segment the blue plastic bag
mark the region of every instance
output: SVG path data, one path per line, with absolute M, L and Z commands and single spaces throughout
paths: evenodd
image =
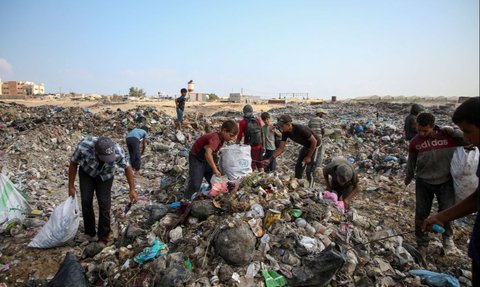
M 425 280 L 425 282 L 429 285 L 439 287 L 460 287 L 460 283 L 459 283 L 458 279 L 453 276 L 446 274 L 433 272 L 426 270 L 410 270 L 409 272 L 413 275 L 418 276 Z

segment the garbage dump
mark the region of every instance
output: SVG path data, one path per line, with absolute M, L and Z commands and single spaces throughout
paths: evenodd
M 153 107 L 141 106 L 131 110 L 109 109 L 99 112 L 91 112 L 87 109 L 50 106 L 28 107 L 17 104 L 0 102 L 0 141 L 2 176 L 2 198 L 13 194 L 5 191 L 6 177 L 14 184 L 16 200 L 24 203 L 24 216 L 18 216 L 8 228 L 2 227 L 0 238 L 0 281 L 10 286 L 60 286 L 62 282 L 72 282 L 70 286 L 386 286 L 426 286 L 432 279 L 416 269 L 429 271 L 465 286 L 471 286 L 470 260 L 467 255 L 467 244 L 474 218 L 467 218 L 453 223 L 456 252 L 447 256 L 442 254 L 441 235 L 433 235 L 426 258 L 416 250 L 413 229 L 415 202 L 414 188 L 403 184 L 408 146 L 403 134 L 403 122 L 410 105 L 391 103 L 341 102 L 322 105 L 329 112 L 326 118 L 324 164 L 338 156 L 343 156 L 358 169 L 361 191 L 347 208 L 332 199 L 325 187 L 321 165 L 315 172 L 315 185 L 311 188 L 307 179 L 295 179 L 293 170 L 299 147 L 289 142 L 285 152 L 278 159 L 278 169 L 272 173 L 261 173 L 248 170 L 234 170 L 217 179 L 211 191 L 207 183 L 194 201 L 183 200 L 183 192 L 188 178 L 188 153 L 195 139 L 205 133 L 220 127 L 224 119 L 242 119 L 241 107 L 210 114 L 187 114 L 183 131 L 175 131 L 173 118 Z M 130 206 L 125 176 L 117 176 L 112 189 L 112 242 L 105 244 L 83 238 L 83 221 L 81 213 L 76 234 L 42 249 L 28 247 L 68 198 L 68 163 L 77 143 L 87 135 L 108 136 L 125 148 L 125 136 L 130 129 L 141 125 L 150 127 L 150 144 L 142 157 L 141 177 L 134 178 L 139 200 Z M 274 120 L 281 114 L 290 114 L 295 122 L 306 124 L 315 113 L 316 107 L 293 102 L 287 106 L 268 110 Z M 429 106 L 428 110 L 436 115 L 438 124 L 450 124 L 453 106 Z M 250 167 L 248 162 L 238 166 Z

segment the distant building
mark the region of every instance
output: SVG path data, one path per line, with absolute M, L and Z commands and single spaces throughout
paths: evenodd
M 1 95 L 18 96 L 22 96 L 41 95 L 45 94 L 45 88 L 43 83 L 37 84 L 32 82 L 14 81 L 1 82 Z
M 247 103 L 245 104 L 252 103 L 256 103 L 261 101 L 261 97 L 259 96 L 244 95 L 240 93 L 230 93 L 229 99 L 231 102 L 240 103 Z
M 209 97 L 209 94 L 206 93 L 190 92 L 187 95 L 187 100 L 191 102 L 204 102 L 208 101 Z
M 459 96 L 461 97 L 458 98 L 458 103 L 462 103 L 466 101 L 472 97 Z

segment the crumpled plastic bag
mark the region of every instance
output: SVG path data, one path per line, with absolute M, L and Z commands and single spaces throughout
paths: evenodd
M 342 201 L 338 200 L 338 195 L 334 192 L 325 191 L 323 194 L 323 198 L 331 201 L 334 202 L 335 206 L 342 212 L 346 211 L 345 210 L 345 203 Z
M 432 272 L 427 270 L 423 270 L 418 269 L 414 270 L 410 270 L 409 272 L 413 275 L 421 277 L 428 285 L 438 287 L 460 287 L 460 283 L 459 283 L 458 279 L 453 276 L 447 274 Z
M 48 284 L 48 286 L 53 287 L 86 287 L 90 286 L 90 285 L 86 277 L 85 272 L 76 256 L 72 252 L 68 252 L 65 257 L 59 269 L 52 280 Z
M 478 185 L 479 180 L 476 175 L 476 171 L 478 166 L 480 153 L 477 147 L 472 150 L 468 151 L 463 147 L 457 147 L 452 157 L 450 170 L 452 175 L 454 188 L 455 192 L 455 202 L 457 203 L 461 201 L 467 197 L 475 191 Z
M 27 215 L 31 209 L 26 199 L 22 195 L 15 187 L 13 183 L 9 180 L 7 176 L 2 173 L 0 176 L 0 233 L 2 233 L 13 223 L 23 222 Z
M 63 245 L 70 240 L 74 238 L 77 232 L 80 220 L 80 214 L 77 201 L 75 197 L 68 197 L 63 203 L 56 207 L 48 221 L 37 234 L 29 244 L 28 247 L 41 248 L 50 248 Z

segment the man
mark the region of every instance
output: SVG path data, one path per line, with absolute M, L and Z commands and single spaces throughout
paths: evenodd
M 134 172 L 135 177 L 140 175 L 141 159 L 141 155 L 143 155 L 147 144 L 148 144 L 148 139 L 147 126 L 142 128 L 135 128 L 128 133 L 126 138 L 126 142 L 129 154 L 130 162 Z M 140 143 L 141 145 L 141 151 L 140 148 Z
M 78 166 L 81 166 L 78 171 L 79 177 L 81 201 L 83 217 L 84 221 L 85 233 L 91 239 L 98 234 L 98 240 L 107 244 L 111 239 L 110 215 L 111 201 L 111 189 L 114 177 L 115 167 L 117 165 L 124 168 L 126 177 L 130 188 L 129 195 L 131 202 L 135 202 L 137 198 L 134 183 L 134 179 L 132 169 L 125 159 L 124 152 L 119 145 L 113 142 L 110 138 L 104 137 L 94 137 L 90 136 L 85 138 L 77 145 L 76 149 L 71 158 L 69 169 L 69 196 L 75 197 L 76 192 L 74 184 Z M 99 209 L 98 233 L 95 227 L 95 216 L 93 208 L 93 199 L 94 193 L 96 193 Z
M 357 173 L 354 167 L 344 158 L 339 157 L 335 157 L 323 170 L 323 174 L 326 184 L 327 190 L 337 193 L 338 199 L 343 201 L 347 209 L 353 198 L 359 191 L 359 181 Z M 328 178 L 331 177 L 331 180 Z
M 181 95 L 179 98 L 175 99 L 176 108 L 177 118 L 175 122 L 176 129 L 180 130 L 183 122 L 184 116 L 185 103 L 186 101 L 187 89 L 183 88 L 181 90 Z
M 282 130 L 282 139 L 279 148 L 276 149 L 272 157 L 264 161 L 264 164 L 269 164 L 274 159 L 281 155 L 285 149 L 287 138 L 301 145 L 302 144 L 295 167 L 295 178 L 301 179 L 304 171 L 306 168 L 307 176 L 307 180 L 312 181 L 312 176 L 314 164 L 317 159 L 315 156 L 316 154 L 318 157 L 317 148 L 320 143 L 320 139 L 309 127 L 292 123 L 292 118 L 288 115 L 283 115 L 278 118 L 278 124 Z
M 311 119 L 310 120 L 308 124 L 308 125 L 317 136 L 321 139 L 317 153 L 319 153 L 317 163 L 316 161 L 315 167 L 321 166 L 323 160 L 324 150 L 323 139 L 325 132 L 325 128 L 326 124 L 324 119 L 323 117 L 327 115 L 327 113 L 324 109 L 320 108 L 316 110 L 316 116 Z
M 223 145 L 223 143 L 232 140 L 238 132 L 238 125 L 232 120 L 228 120 L 223 123 L 219 132 L 214 132 L 204 135 L 197 139 L 193 145 L 189 154 L 189 182 L 184 194 L 184 197 L 189 200 L 195 192 L 199 192 L 204 177 L 209 184 L 214 173 L 218 177 L 222 176 L 214 160 L 214 156 L 220 149 Z
M 244 144 L 251 146 L 251 154 L 252 162 L 251 164 L 252 170 L 258 169 L 260 172 L 263 171 L 263 158 L 262 156 L 264 143 L 263 136 L 262 125 L 261 120 L 253 116 L 253 109 L 251 105 L 246 104 L 243 109 L 244 118 L 240 121 L 239 126 L 239 130 L 236 143 L 239 144 L 243 136 L 244 138 Z
M 462 141 L 462 135 L 458 132 L 452 132 L 452 136 L 435 125 L 435 117 L 430 113 L 420 113 L 417 118 L 417 128 L 418 134 L 410 141 L 405 185 L 409 184 L 415 176 L 416 182 L 415 192 L 416 196 L 415 223 L 415 229 L 416 239 L 419 251 L 424 255 L 426 252 L 429 242 L 429 235 L 422 230 L 422 223 L 430 214 L 434 196 L 436 196 L 440 211 L 441 211 L 453 206 L 455 198 L 453 186 L 453 181 L 450 172 L 450 163 L 455 149 Z M 450 224 L 446 224 L 443 236 L 443 244 L 446 254 L 454 249 L 453 232 Z
M 413 104 L 411 108 L 410 114 L 405 118 L 404 130 L 406 139 L 409 141 L 417 134 L 417 124 L 416 119 L 419 113 L 423 111 L 424 109 L 421 105 L 415 104 Z
M 423 230 L 432 230 L 432 224 L 438 224 L 444 226 L 449 222 L 475 212 L 477 212 L 476 218 L 469 245 L 468 255 L 472 258 L 472 285 L 475 287 L 480 287 L 480 195 L 480 183 L 473 194 L 454 206 L 440 212 L 427 218 L 423 224 Z M 457 124 L 464 134 L 465 140 L 480 148 L 480 98 L 476 97 L 468 100 L 460 105 L 453 114 L 452 121 Z M 477 176 L 480 177 L 480 163 L 477 169 Z

